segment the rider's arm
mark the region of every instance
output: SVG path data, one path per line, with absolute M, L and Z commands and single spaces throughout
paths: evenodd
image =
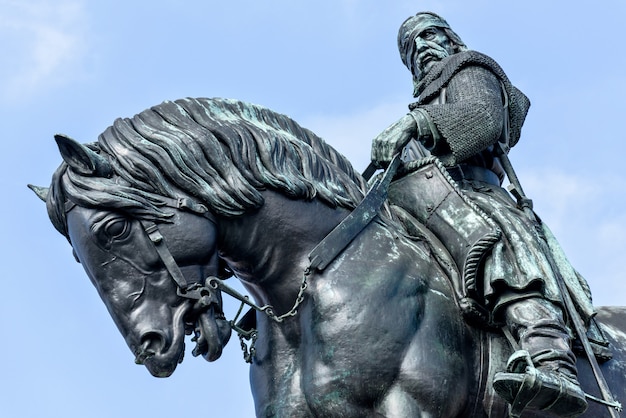
M 473 66 L 464 69 L 454 76 L 447 86 L 445 94 L 445 103 L 419 105 L 411 113 L 415 120 L 419 134 L 418 138 L 434 155 L 438 155 L 446 165 L 453 165 L 463 161 L 479 153 L 497 142 L 502 132 L 504 114 L 502 98 L 501 85 L 495 74 L 483 67 Z

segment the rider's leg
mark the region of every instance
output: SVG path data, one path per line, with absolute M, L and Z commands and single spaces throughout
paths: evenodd
M 509 361 L 509 371 L 502 373 L 497 373 L 494 379 L 494 389 L 511 404 L 512 417 L 519 413 L 525 408 L 544 409 L 562 417 L 575 417 L 584 412 L 587 405 L 584 394 L 577 380 L 576 358 L 571 349 L 569 332 L 564 322 L 562 309 L 545 299 L 534 297 L 516 301 L 503 308 L 504 319 L 507 327 L 521 349 L 512 355 Z

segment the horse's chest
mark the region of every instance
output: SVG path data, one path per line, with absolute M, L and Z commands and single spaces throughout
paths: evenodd
M 403 355 L 408 348 L 419 324 L 422 299 L 420 292 L 421 286 L 418 280 L 410 278 L 394 283 L 386 283 L 377 277 L 365 277 L 351 285 L 330 280 L 315 282 L 310 308 L 312 326 L 303 336 L 303 345 L 306 349 L 303 359 L 303 385 L 309 401 L 313 406 L 321 409 L 324 414 L 340 416 L 351 416 L 355 411 L 346 411 L 347 405 L 374 405 L 386 393 L 396 380 L 401 368 Z

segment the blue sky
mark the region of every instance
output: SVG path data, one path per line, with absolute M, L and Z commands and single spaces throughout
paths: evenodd
M 622 0 L 599 0 L 590 8 L 588 2 L 466 0 L 434 1 L 317 0 L 313 3 L 283 0 L 175 1 L 0 0 L 0 105 L 2 126 L 1 187 L 4 196 L 0 221 L 3 294 L 0 309 L 2 374 L 0 378 L 0 415 L 4 417 L 166 417 L 184 415 L 247 417 L 254 415 L 246 371 L 236 339 L 232 339 L 222 359 L 210 364 L 189 355 L 170 379 L 157 379 L 137 365 L 79 264 L 74 262 L 69 245 L 50 225 L 43 204 L 24 186 L 28 183 L 47 185 L 60 160 L 52 135 L 62 132 L 82 142 L 93 141 L 116 117 L 132 115 L 163 100 L 191 96 L 238 98 L 288 114 L 346 154 L 360 170 L 368 164 L 370 139 L 406 112 L 412 91 L 410 76 L 402 65 L 396 49 L 396 30 L 405 18 L 423 9 L 443 14 L 468 46 L 496 58 L 514 83 L 530 97 L 533 103 L 519 144 L 510 154 L 527 194 L 534 199 L 536 209 L 554 231 L 572 262 L 590 282 L 597 305 L 625 305 L 626 222 L 624 104 L 626 93 L 626 55 L 621 51 L 626 5 Z

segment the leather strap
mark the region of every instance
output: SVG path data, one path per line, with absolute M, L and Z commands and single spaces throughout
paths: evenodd
M 181 293 L 185 293 L 188 286 L 188 284 L 182 272 L 178 266 L 166 245 L 160 232 L 157 226 L 154 222 L 146 220 L 140 220 L 141 223 L 145 231 L 152 243 L 167 270 L 176 284 Z
M 177 295 L 189 299 L 197 301 L 194 309 L 201 310 L 208 307 L 212 304 L 220 305 L 221 303 L 210 286 L 211 280 L 216 278 L 211 277 L 207 278 L 204 283 L 198 282 L 188 283 L 168 248 L 157 226 L 154 222 L 146 220 L 140 220 L 144 230 L 153 244 L 156 251 L 164 265 L 177 287 Z

